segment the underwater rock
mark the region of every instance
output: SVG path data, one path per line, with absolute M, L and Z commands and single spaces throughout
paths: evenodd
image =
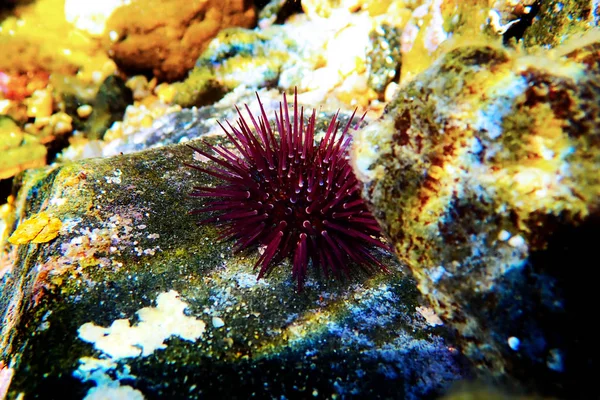
M 277 26 L 273 26 L 259 31 L 239 28 L 232 28 L 221 31 L 211 42 L 208 47 L 197 60 L 194 68 L 185 81 L 173 84 L 175 91 L 174 103 L 186 107 L 207 105 L 213 103 L 226 93 L 241 85 L 249 87 L 263 87 L 271 85 L 278 80 L 280 71 L 290 58 L 296 59 L 297 45 L 293 39 L 288 37 L 284 28 Z
M 199 54 L 205 49 L 209 42 L 220 30 L 233 26 L 252 27 L 256 22 L 256 14 L 252 1 L 240 0 L 214 1 L 133 0 L 130 4 L 116 9 L 107 22 L 106 30 L 110 44 L 109 54 L 122 69 L 137 72 L 151 72 L 160 80 L 174 81 L 183 78 L 193 66 Z
M 469 1 L 452 0 L 448 1 L 438 0 L 427 0 L 413 3 L 414 8 L 408 16 L 402 16 L 408 20 L 403 23 L 400 39 L 400 48 L 402 56 L 402 66 L 400 82 L 407 82 L 417 74 L 430 66 L 438 58 L 440 46 L 450 38 L 478 38 L 482 40 L 491 40 L 490 35 L 487 34 L 488 12 L 488 1 Z
M 213 185 L 215 181 L 183 165 L 192 162 L 193 152 L 183 144 L 105 158 L 92 159 L 25 173 L 17 183 L 20 190 L 14 205 L 21 222 L 42 213 L 61 222 L 57 238 L 47 243 L 12 246 L 8 253 L 13 267 L 0 278 L 0 358 L 3 380 L 9 380 L 8 397 L 44 397 L 60 388 L 61 396 L 80 398 L 105 391 L 140 398 L 246 397 L 251 393 L 260 398 L 289 398 L 365 396 L 371 398 L 401 398 L 416 399 L 436 394 L 464 375 L 457 352 L 448 339 L 446 328 L 430 326 L 416 307 L 423 304 L 414 283 L 391 256 L 380 256 L 392 273 L 372 275 L 357 274 L 348 279 L 332 281 L 311 270 L 304 291 L 297 294 L 287 260 L 259 282 L 252 268 L 260 252 L 256 249 L 232 256 L 230 243 L 220 241 L 214 224 L 198 224 L 188 212 L 199 205 L 187 196 L 195 185 Z M 209 140 L 225 140 L 222 134 Z
M 492 44 L 459 45 L 443 55 L 428 69 L 403 86 L 378 121 L 357 132 L 352 154 L 356 176 L 364 182 L 364 194 L 393 243 L 400 260 L 408 265 L 418 281 L 419 290 L 432 302 L 435 312 L 458 331 L 462 349 L 478 368 L 498 379 L 518 382 L 526 387 L 554 397 L 577 398 L 596 391 L 594 377 L 600 358 L 595 331 L 584 323 L 593 311 L 593 299 L 597 284 L 589 275 L 597 264 L 596 239 L 600 231 L 600 70 L 600 33 L 593 32 L 551 52 L 525 56 Z
M 124 81 L 120 78 L 114 75 L 106 78 L 100 87 L 92 103 L 93 110 L 87 119 L 84 125 L 84 130 L 88 138 L 93 139 L 100 139 L 113 122 L 122 120 L 127 106 L 133 103 L 133 97 L 132 90 L 126 86 Z
M 447 28 L 451 34 L 459 21 L 465 21 L 460 15 L 469 15 L 470 24 L 480 31 L 486 18 L 475 19 L 470 16 L 486 16 L 485 9 L 475 13 L 477 7 L 471 4 L 458 7 L 429 2 L 421 7 L 399 1 L 384 2 L 366 1 L 356 11 L 354 6 L 345 9 L 348 4 L 337 4 L 328 18 L 315 17 L 299 14 L 289 18 L 283 25 L 273 25 L 274 18 L 280 17 L 269 14 L 264 16 L 259 30 L 232 28 L 221 31 L 199 57 L 195 67 L 184 82 L 174 84 L 176 104 L 186 107 L 207 105 L 239 87 L 250 88 L 275 88 L 291 91 L 295 88 L 315 106 L 348 109 L 356 107 L 370 107 L 374 113 L 382 109 L 378 101 L 384 99 L 386 90 L 398 82 L 401 61 L 403 75 L 406 79 L 430 65 L 439 44 L 448 37 Z M 270 7 L 282 6 L 280 2 L 270 2 Z M 333 7 L 335 2 L 323 2 Z M 467 30 L 462 22 L 461 32 Z M 405 69 L 405 55 L 408 63 Z
M 112 75 L 104 80 L 94 92 L 95 87 L 84 87 L 80 85 L 68 86 L 64 84 L 57 86 L 57 94 L 65 111 L 72 119 L 73 128 L 83 133 L 86 138 L 93 140 L 102 139 L 105 133 L 115 121 L 121 121 L 128 106 L 133 103 L 133 92 L 120 77 Z
M 375 60 L 380 54 L 380 50 L 370 47 L 369 34 L 373 29 L 373 23 L 367 12 L 358 14 L 345 15 L 331 20 L 306 21 L 299 17 L 294 22 L 283 25 L 273 25 L 261 30 L 232 28 L 221 31 L 199 58 L 194 69 L 186 80 L 172 85 L 175 91 L 174 103 L 183 107 L 200 106 L 210 104 L 236 89 L 255 89 L 276 87 L 283 91 L 293 91 L 295 87 L 306 98 L 310 97 L 312 106 L 323 106 L 329 109 L 349 109 L 359 105 L 365 107 L 378 96 L 368 85 L 367 62 L 367 50 L 371 48 Z
M 501 34 L 506 45 L 513 43 L 513 39 L 522 43 L 524 47 L 535 47 L 542 46 L 546 48 L 556 47 L 561 44 L 568 38 L 586 31 L 591 27 L 598 26 L 600 15 L 600 6 L 597 1 L 589 0 L 550 1 L 534 0 L 524 0 L 514 1 L 498 0 L 493 3 L 489 12 L 490 24 L 496 33 Z
M 521 40 L 525 32 L 532 24 L 540 11 L 542 5 L 542 1 L 536 0 L 512 1 L 500 0 L 494 3 L 488 14 L 489 18 L 490 26 L 496 34 L 502 35 L 504 44 L 508 44 Z M 547 32 L 552 31 L 546 27 L 543 29 Z
M 127 126 L 128 132 L 123 136 L 104 143 L 98 156 L 112 156 L 131 153 L 148 149 L 186 142 L 194 138 L 204 135 L 211 136 L 224 134 L 216 122 L 234 121 L 237 117 L 235 105 L 247 104 L 253 110 L 258 110 L 258 105 L 256 95 L 259 94 L 268 115 L 273 115 L 274 111 L 279 111 L 279 103 L 282 95 L 276 90 L 263 90 L 259 92 L 254 92 L 250 90 L 237 90 L 225 96 L 221 101 L 208 106 L 187 108 L 174 111 L 153 120 L 151 125 L 143 128 L 132 126 Z M 317 115 L 317 129 L 326 130 L 328 121 L 334 116 L 335 112 L 318 110 Z M 351 113 L 341 111 L 337 118 L 342 124 L 346 124 Z M 299 102 L 306 110 L 310 109 L 310 105 L 306 103 L 300 103 L 300 95 Z

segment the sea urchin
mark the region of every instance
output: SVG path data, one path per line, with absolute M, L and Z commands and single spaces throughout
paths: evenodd
M 302 289 L 309 264 L 321 268 L 327 277 L 331 271 L 336 276 L 342 272 L 348 275 L 350 261 L 370 271 L 374 269 L 386 270 L 384 265 L 370 253 L 372 246 L 389 249 L 381 240 L 379 226 L 360 196 L 359 184 L 349 164 L 347 151 L 351 138 L 348 133 L 352 117 L 341 131 L 337 113 L 331 120 L 322 140 L 316 145 L 315 140 L 316 110 L 305 124 L 303 107 L 299 113 L 296 94 L 291 118 L 285 93 L 275 116 L 275 127 L 271 127 L 259 97 L 260 115 L 253 116 L 246 104 L 249 120 L 244 118 L 236 106 L 239 117 L 236 127 L 227 122 L 229 130 L 219 123 L 233 147 L 206 144 L 212 152 L 189 146 L 196 152 L 215 163 L 205 168 L 193 164 L 188 166 L 219 179 L 223 183 L 215 187 L 194 187 L 191 197 L 205 197 L 210 198 L 203 208 L 192 210 L 193 214 L 211 213 L 203 222 L 214 222 L 222 228 L 220 239 L 235 239 L 234 251 L 260 246 L 264 248 L 254 267 L 260 266 L 259 279 L 286 257 L 292 257 L 293 277 L 298 282 L 298 290 Z

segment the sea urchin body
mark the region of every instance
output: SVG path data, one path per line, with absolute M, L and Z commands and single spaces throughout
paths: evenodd
M 298 283 L 298 288 L 302 289 L 309 264 L 321 268 L 326 276 L 349 272 L 351 261 L 367 270 L 386 269 L 371 253 L 373 246 L 388 249 L 381 241 L 379 226 L 361 198 L 359 184 L 348 162 L 347 149 L 351 139 L 349 132 L 352 117 L 341 131 L 337 113 L 331 120 L 323 139 L 317 144 L 315 140 L 316 111 L 305 121 L 303 108 L 299 109 L 295 95 L 291 119 L 287 100 L 284 93 L 283 101 L 275 115 L 275 125 L 271 127 L 259 98 L 260 113 L 254 117 L 246 105 L 249 119 L 245 119 L 238 108 L 239 117 L 236 127 L 228 123 L 228 129 L 220 125 L 233 146 L 231 150 L 223 145 L 208 145 L 213 152 L 191 148 L 214 163 L 206 168 L 194 165 L 189 166 L 221 180 L 222 184 L 215 187 L 194 187 L 191 197 L 208 197 L 205 207 L 191 211 L 195 214 L 212 213 L 201 222 L 214 222 L 222 228 L 221 239 L 234 239 L 236 251 L 261 246 L 264 250 L 256 262 L 256 267 L 260 266 L 259 279 L 286 257 L 292 258 L 293 277 Z

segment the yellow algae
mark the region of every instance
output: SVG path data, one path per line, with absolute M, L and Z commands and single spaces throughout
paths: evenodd
M 62 226 L 62 222 L 57 218 L 51 216 L 48 222 L 32 241 L 32 243 L 45 243 L 50 241 L 57 237 L 60 230 Z
M 36 118 L 41 117 L 48 117 L 52 115 L 53 103 L 52 95 L 49 91 L 40 89 L 33 92 L 31 96 L 24 101 L 27 105 L 27 116 Z
M 38 96 L 34 96 L 26 100 L 31 100 L 30 107 L 30 117 L 35 117 L 34 122 L 25 124 L 25 132 L 9 117 L 0 117 L 0 151 L 3 155 L 0 159 L 0 179 L 9 178 L 26 169 L 45 166 L 46 162 L 47 148 L 43 145 L 54 140 L 56 135 L 64 134 L 72 131 L 72 118 L 64 112 L 52 113 L 52 99 L 49 90 L 37 90 Z
M 62 226 L 62 222 L 58 218 L 52 217 L 45 212 L 41 212 L 37 214 L 21 223 L 15 231 L 7 240 L 12 244 L 44 243 L 50 241 L 57 237 L 59 231 Z

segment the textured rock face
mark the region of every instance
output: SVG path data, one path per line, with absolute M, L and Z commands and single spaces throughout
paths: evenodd
M 127 70 L 140 71 L 151 71 L 158 79 L 171 81 L 183 78 L 189 69 L 193 68 L 195 60 L 211 39 L 222 29 L 233 26 L 252 27 L 256 21 L 256 14 L 252 1 L 238 0 L 217 1 L 197 0 L 189 1 L 135 0 L 128 5 L 118 8 L 110 18 L 105 29 L 112 42 L 109 52 L 118 65 Z
M 541 391 L 573 397 L 590 389 L 590 374 L 598 365 L 598 351 L 594 336 L 583 322 L 590 313 L 595 283 L 588 276 L 598 263 L 594 239 L 600 232 L 598 207 L 600 203 L 600 110 L 599 37 L 597 31 L 564 46 L 551 55 L 520 56 L 495 45 L 461 45 L 443 55 L 433 66 L 402 87 L 379 120 L 358 132 L 352 152 L 355 171 L 364 184 L 364 196 L 368 198 L 400 257 L 411 269 L 438 314 L 458 329 L 465 353 L 483 370 L 501 378 L 514 378 Z
M 197 174 L 183 163 L 202 163 L 187 146 L 179 144 L 127 154 L 81 161 L 37 171 L 29 171 L 18 179 L 19 194 L 14 203 L 19 222 L 6 246 L 8 258 L 0 272 L 0 394 L 7 389 L 9 398 L 51 398 L 59 389 L 63 398 L 96 398 L 101 395 L 125 398 L 245 398 L 253 394 L 259 398 L 359 397 L 416 399 L 435 395 L 463 376 L 456 347 L 446 340 L 447 330 L 429 325 L 423 317 L 431 318 L 414 283 L 393 257 L 382 253 L 378 255 L 392 273 L 375 275 L 357 274 L 343 281 L 331 281 L 312 270 L 303 293 L 297 293 L 287 260 L 275 268 L 271 274 L 258 282 L 252 268 L 259 256 L 259 249 L 232 255 L 232 243 L 219 241 L 216 227 L 208 222 L 197 226 L 189 211 L 200 206 L 199 200 L 186 197 L 194 185 L 209 186 L 217 183 L 204 174 Z M 203 135 L 225 142 L 224 137 L 214 135 L 217 119 L 225 120 L 213 106 L 170 114 L 153 131 L 142 134 L 146 146 L 181 142 Z M 115 152 L 142 149 L 126 143 Z M 46 229 L 51 235 L 39 235 Z

